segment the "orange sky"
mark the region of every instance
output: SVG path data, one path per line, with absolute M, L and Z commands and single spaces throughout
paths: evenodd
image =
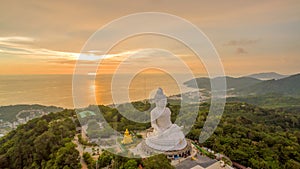
M 230 0 L 226 1 L 206 1 L 190 0 L 186 1 L 178 0 L 125 0 L 119 1 L 113 0 L 69 1 L 38 1 L 30 0 L 20 1 L 4 1 L 0 3 L 0 74 L 69 74 L 73 73 L 75 61 L 87 39 L 102 26 L 119 17 L 138 12 L 166 12 L 188 20 L 197 26 L 205 33 L 215 46 L 222 60 L 226 74 L 235 76 L 260 72 L 267 72 L 272 71 L 285 74 L 299 73 L 300 33 L 300 1 L 259 0 L 253 1 Z M 103 68 L 100 73 L 111 73 L 120 62 L 130 53 L 146 48 L 161 48 L 169 51 L 179 56 L 197 74 L 207 74 L 200 60 L 187 48 L 181 43 L 169 38 L 151 35 L 146 35 L 128 39 L 116 45 L 110 52 L 113 57 L 103 61 Z M 151 61 L 153 57 L 163 63 L 170 64 L 170 60 L 165 60 L 159 56 L 146 56 L 145 61 Z

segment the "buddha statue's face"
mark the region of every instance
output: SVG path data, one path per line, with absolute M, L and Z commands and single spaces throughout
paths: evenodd
M 163 108 L 165 108 L 167 104 L 167 99 L 165 98 L 166 99 L 161 99 L 156 102 L 156 107 Z

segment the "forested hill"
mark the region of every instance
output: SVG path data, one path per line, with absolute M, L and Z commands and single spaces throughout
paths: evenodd
M 34 119 L 23 125 L 19 125 L 17 129 L 12 131 L 0 139 L 0 168 L 54 168 L 58 169 L 62 168 L 67 169 L 77 169 L 81 168 L 79 161 L 79 152 L 75 149 L 75 145 L 72 141 L 75 135 L 75 124 L 72 119 L 75 114 L 74 111 L 69 110 L 65 110 L 59 113 L 51 113 L 42 117 Z
M 215 151 L 228 156 L 231 160 L 250 167 L 254 169 L 268 168 L 293 169 L 300 168 L 300 116 L 299 112 L 291 111 L 287 111 L 280 108 L 272 109 L 261 108 L 257 106 L 244 103 L 237 103 L 233 102 L 226 104 L 224 113 L 218 126 L 214 133 L 206 142 L 200 145 L 208 147 Z M 73 110 L 65 110 L 58 113 L 52 113 L 39 118 L 34 119 L 16 129 L 0 139 L 0 162 L 1 168 L 80 168 L 79 159 L 79 154 L 72 142 L 75 134 L 75 126 L 79 125 Z M 137 130 L 144 130 L 150 127 L 148 123 L 137 123 L 124 118 L 116 109 L 104 106 L 97 106 L 101 109 L 106 120 L 115 130 L 123 131 L 127 128 L 132 131 Z M 197 119 L 187 137 L 192 140 L 198 140 L 202 129 L 209 111 L 210 104 L 204 102 L 200 107 Z M 187 120 L 192 117 L 190 114 L 191 107 L 187 106 L 180 109 L 180 105 L 176 105 L 174 101 L 167 104 L 172 113 L 172 121 L 176 120 L 181 121 Z M 127 159 L 122 159 L 122 163 L 110 162 L 105 165 L 116 165 L 123 166 Z M 149 103 L 139 102 L 135 102 L 140 108 L 149 107 Z M 151 162 L 148 163 L 140 162 L 145 166 L 158 165 Z M 184 116 L 177 117 L 179 110 L 185 112 Z M 120 161 L 118 155 L 111 158 L 115 161 Z M 99 165 L 101 160 L 101 154 L 98 159 Z
M 296 74 L 282 79 L 277 80 L 273 80 L 263 81 L 263 82 L 252 85 L 247 88 L 243 89 L 238 92 L 240 92 L 248 94 L 260 94 L 275 93 L 292 96 L 296 97 L 300 97 L 300 74 Z
M 225 77 L 226 78 L 227 85 L 227 89 L 234 89 L 234 93 L 238 95 L 242 95 L 246 96 L 251 95 L 262 95 L 272 93 L 295 97 L 300 97 L 300 74 L 296 74 L 287 77 L 275 80 L 276 79 L 268 80 L 261 80 L 250 77 L 241 77 L 237 78 L 229 77 Z M 202 78 L 198 78 L 187 81 L 184 84 L 189 87 L 203 89 L 210 90 L 210 80 L 209 78 L 200 77 Z M 211 80 L 216 82 L 217 84 L 220 79 L 225 78 L 223 77 L 212 78 Z M 195 79 L 198 86 L 195 86 L 193 82 Z
M 227 89 L 235 88 L 236 89 L 240 89 L 245 88 L 252 85 L 262 82 L 261 80 L 250 77 L 242 77 L 236 78 L 227 76 L 225 77 L 217 77 L 210 80 L 215 81 L 213 82 L 218 83 L 218 81 L 222 80 L 225 78 L 227 84 Z M 194 79 L 184 82 L 184 83 L 186 86 L 194 88 L 205 89 L 210 90 L 211 87 L 209 78 L 204 77 L 200 77 L 193 80 Z M 192 81 L 196 80 L 196 82 L 197 86 L 193 85 L 196 84 Z
M 273 93 L 269 93 L 269 94 L 256 95 L 243 97 L 230 97 L 225 100 L 228 102 L 245 102 L 251 104 L 256 105 L 260 107 L 267 108 L 282 108 L 282 109 L 300 112 L 300 98 L 296 98 L 288 96 L 286 96 L 282 94 Z
M 63 110 L 64 109 L 59 107 L 53 106 L 45 106 L 36 104 L 32 105 L 28 105 L 24 104 L 25 105 L 20 104 L 20 105 L 1 106 L 0 107 L 0 119 L 3 119 L 1 120 L 12 122 L 17 120 L 16 117 L 16 116 L 20 111 L 29 110 L 27 111 L 34 110 L 40 110 L 46 113 L 53 112 L 59 112 Z
M 228 156 L 231 160 L 252 168 L 253 169 L 296 169 L 300 169 L 300 116 L 299 112 L 290 111 L 286 111 L 281 108 L 273 109 L 266 109 L 245 103 L 227 103 L 221 120 L 217 128 L 214 133 L 203 145 L 210 148 L 215 151 Z M 209 106 L 207 103 L 201 106 L 197 121 L 190 132 L 187 137 L 194 140 L 198 139 L 209 110 Z

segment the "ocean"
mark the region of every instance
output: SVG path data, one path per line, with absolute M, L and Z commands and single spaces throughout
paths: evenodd
M 72 75 L 0 75 L 0 106 L 20 104 L 33 104 L 50 105 L 68 108 L 74 108 L 72 93 Z M 125 73 L 122 79 L 118 82 L 117 87 L 118 85 L 117 95 L 125 95 L 128 91 L 130 101 L 134 101 L 146 99 L 159 87 L 163 88 L 163 89 L 168 96 L 190 91 L 194 90 L 183 85 L 183 82 L 189 80 L 183 73 L 177 81 L 177 82 L 170 76 L 166 74 L 155 74 L 146 73 L 142 74 L 138 74 L 131 80 L 129 88 L 123 85 L 123 81 L 128 81 L 127 75 Z M 91 99 L 96 98 L 96 103 L 105 105 L 114 104 L 111 93 L 112 74 L 105 74 L 103 75 L 98 75 L 94 81 L 91 77 L 84 86 L 85 96 Z M 91 104 L 87 100 L 86 105 Z

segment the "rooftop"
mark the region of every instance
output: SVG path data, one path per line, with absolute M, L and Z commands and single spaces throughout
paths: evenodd
M 80 117 L 80 118 L 84 118 L 88 116 L 95 116 L 96 114 L 92 111 L 81 111 L 83 112 L 78 113 Z
M 214 159 L 211 159 L 205 156 L 202 156 L 198 154 L 197 156 L 197 160 L 191 160 L 191 158 L 187 158 L 187 159 L 181 162 L 174 167 L 177 169 L 230 169 L 229 165 L 223 168 L 221 167 L 220 162 Z

